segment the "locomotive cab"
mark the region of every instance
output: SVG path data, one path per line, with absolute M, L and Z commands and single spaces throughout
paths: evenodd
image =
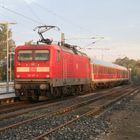
M 44 45 L 35 45 L 37 46 L 30 45 L 26 45 L 24 46 L 20 46 L 16 48 L 15 53 L 15 89 L 16 95 L 22 99 L 23 100 L 27 98 L 25 97 L 32 98 L 37 98 L 42 95 L 46 96 L 46 92 L 43 92 L 49 89 L 51 73 L 50 73 L 51 51 L 52 51 L 50 46 Z

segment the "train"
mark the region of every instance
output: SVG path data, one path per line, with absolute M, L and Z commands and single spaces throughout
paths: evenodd
M 39 99 L 51 98 L 63 96 L 79 94 L 79 93 L 96 89 L 96 88 L 107 87 L 128 83 L 129 79 L 129 70 L 126 68 L 112 63 L 106 62 L 99 60 L 91 59 L 84 53 L 79 51 L 72 47 L 62 46 L 51 44 L 42 44 L 40 45 L 23 45 L 16 47 L 15 51 L 14 66 L 14 82 L 15 92 L 16 96 L 20 97 L 21 100 L 28 99 L 38 100 Z
M 129 82 L 129 71 L 127 68 L 112 63 L 99 60 L 92 59 L 87 55 L 81 51 L 77 50 L 75 46 L 63 43 L 53 44 L 51 40 L 42 38 L 40 42 L 44 42 L 40 44 L 39 43 L 35 44 L 27 44 L 18 46 L 15 48 L 14 65 L 14 84 L 15 92 L 16 96 L 23 100 L 45 100 L 49 98 L 54 98 L 66 96 L 71 95 L 77 95 L 81 93 L 94 90 L 98 88 L 111 87 L 122 84 L 125 84 Z

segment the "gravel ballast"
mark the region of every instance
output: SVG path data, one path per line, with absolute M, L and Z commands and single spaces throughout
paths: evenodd
M 125 121 L 131 122 L 136 126 L 137 130 L 140 134 L 139 130 L 140 122 L 138 118 L 140 118 L 140 95 L 138 94 L 136 95 L 133 100 L 133 96 L 128 97 L 118 102 L 109 110 L 100 116 L 96 117 L 90 116 L 83 117 L 79 120 L 73 123 L 66 127 L 61 128 L 59 131 L 54 132 L 45 138 L 47 140 L 95 140 L 103 140 L 106 138 L 105 140 L 117 140 L 121 140 L 121 137 L 117 137 L 115 138 L 115 136 L 117 136 L 117 132 L 114 130 L 118 130 L 121 128 L 126 128 L 122 125 L 125 123 L 127 124 Z M 29 140 L 35 137 L 49 129 L 49 125 L 56 127 L 59 123 L 60 124 L 66 120 L 67 120 L 68 115 L 67 117 L 63 115 L 62 116 L 58 116 L 51 118 L 47 118 L 42 120 L 38 120 L 33 123 L 26 125 L 0 133 L 0 139 L 5 140 L 19 140 L 25 139 Z M 77 115 L 74 112 L 69 116 L 70 118 Z M 129 136 L 124 136 L 122 140 L 123 140 Z M 129 119 L 128 120 L 129 117 L 134 117 Z M 132 130 L 135 130 L 132 126 Z M 125 125 L 129 128 L 130 126 Z M 134 124 L 133 121 L 134 121 L 136 122 Z M 131 139 L 133 139 L 132 136 Z M 113 137 L 114 139 L 111 138 Z

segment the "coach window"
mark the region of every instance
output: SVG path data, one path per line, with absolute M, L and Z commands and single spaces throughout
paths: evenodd
M 103 67 L 101 65 L 100 70 L 101 75 L 103 72 Z
M 57 51 L 57 53 L 56 60 L 59 61 L 60 61 L 60 51 Z
M 93 72 L 95 75 L 96 71 L 96 65 L 93 64 L 93 69 L 94 67 Z
M 92 66 L 92 73 L 96 72 L 95 71 L 95 68 L 93 64 Z
M 125 71 L 123 71 L 123 75 L 125 78 Z
M 98 66 L 98 74 L 100 74 L 100 66 Z
M 99 74 L 103 73 L 102 72 L 102 66 L 100 66 L 99 69 Z
M 105 74 L 105 67 L 103 67 L 103 74 Z
M 96 75 L 97 71 L 97 67 L 98 66 L 94 65 L 94 72 Z

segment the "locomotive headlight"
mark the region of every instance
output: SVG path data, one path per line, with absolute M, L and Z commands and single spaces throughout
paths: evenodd
M 17 78 L 20 78 L 20 75 L 17 75 Z
M 51 77 L 47 74 L 46 77 L 47 78 Z
M 15 84 L 15 89 L 21 89 L 21 84 Z
M 41 84 L 40 87 L 41 90 L 45 90 L 49 88 L 49 86 L 45 84 Z

